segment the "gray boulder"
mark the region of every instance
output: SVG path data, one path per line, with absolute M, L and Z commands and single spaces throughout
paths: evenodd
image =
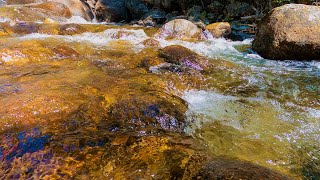
M 286 59 L 303 60 L 320 60 L 320 8 L 316 6 L 312 6 L 299 4 L 288 4 L 274 9 L 264 18 L 262 20 L 258 27 L 258 30 L 253 45 L 253 49 L 265 58 L 282 60 Z

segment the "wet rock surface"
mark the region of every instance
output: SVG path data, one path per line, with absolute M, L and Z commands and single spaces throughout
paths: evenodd
M 205 58 L 185 47 L 176 45 L 172 45 L 159 50 L 159 55 L 164 58 L 166 62 L 174 64 L 179 65 L 185 66 L 195 70 L 202 71 L 209 68 L 209 64 L 208 59 Z
M 221 158 L 219 159 L 215 159 L 209 162 L 201 169 L 200 168 L 199 174 L 198 174 L 192 178 L 195 179 L 249 179 L 261 179 L 259 178 L 274 180 L 287 180 L 292 179 L 275 171 L 265 168 L 261 166 L 255 165 L 249 162 L 245 162 L 237 160 L 225 159 Z

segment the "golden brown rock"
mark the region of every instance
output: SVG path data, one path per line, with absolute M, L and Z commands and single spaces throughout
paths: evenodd
M 80 56 L 79 53 L 70 47 L 65 45 L 58 45 L 57 47 L 53 48 L 53 52 L 59 57 L 57 58 L 65 58 L 76 59 Z
M 81 34 L 88 31 L 87 30 L 87 29 L 78 24 L 64 24 L 66 25 L 62 25 L 60 28 L 59 33 L 61 35 L 72 35 Z
M 147 39 L 142 42 L 141 42 L 144 46 L 149 47 L 160 47 L 160 42 L 154 39 L 150 39 L 152 38 L 148 39 Z
M 89 6 L 85 1 L 77 0 L 47 0 L 50 2 L 54 2 L 58 3 L 63 4 L 70 9 L 72 17 L 73 16 L 79 16 L 89 21 L 93 19 L 93 15 L 92 11 Z
M 64 4 L 56 2 L 44 2 L 46 3 L 38 4 L 31 7 L 36 8 L 37 8 L 46 10 L 54 12 L 57 14 L 58 14 L 64 17 L 70 18 L 72 16 L 71 12 L 68 7 Z M 46 19 L 48 19 L 47 17 Z
M 231 32 L 231 25 L 227 22 L 218 22 L 216 23 L 210 24 L 205 27 L 205 29 L 209 32 L 210 32 L 213 37 L 218 38 L 224 37 L 230 34 Z
M 8 5 L 25 4 L 38 3 L 45 2 L 42 0 L 8 0 L 6 1 Z
M 36 4 L 24 5 L 0 6 L 0 16 L 6 18 L 7 18 L 13 21 L 23 21 L 34 22 L 41 21 L 41 22 L 45 21 L 45 19 L 49 18 L 55 20 L 53 21 L 62 22 L 66 22 L 67 18 L 70 18 L 71 16 L 70 12 L 67 6 L 57 3 L 46 3 L 44 4 Z

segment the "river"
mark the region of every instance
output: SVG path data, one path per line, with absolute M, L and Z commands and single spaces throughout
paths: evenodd
M 263 59 L 250 49 L 252 38 L 241 41 L 233 41 L 222 38 L 202 41 L 189 41 L 156 39 L 157 45 L 142 43 L 153 37 L 157 29 L 140 27 L 85 23 L 74 18 L 74 24 L 64 29 L 59 24 L 33 23 L 23 23 L 11 24 L 3 21 L 0 25 L 3 29 L 10 29 L 13 33 L 0 35 L 0 175 L 6 179 L 19 178 L 97 178 L 108 177 L 116 179 L 133 178 L 167 179 L 182 172 L 191 156 L 199 152 L 211 157 L 225 157 L 249 162 L 278 171 L 294 178 L 319 179 L 320 146 L 320 63 L 315 61 L 306 62 L 292 61 L 278 61 Z M 165 68 L 157 50 L 171 45 L 180 45 L 190 49 L 208 59 L 215 67 L 204 73 L 189 71 L 170 66 Z

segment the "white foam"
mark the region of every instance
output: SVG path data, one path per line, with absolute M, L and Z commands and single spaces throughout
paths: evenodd
M 320 69 L 320 62 L 315 61 L 314 60 L 311 64 L 317 68 Z
M 239 114 L 237 112 L 238 104 L 234 102 L 240 98 L 232 96 L 228 96 L 213 92 L 209 92 L 201 90 L 202 91 L 195 91 L 194 90 L 190 91 L 184 92 L 183 99 L 187 101 L 189 109 L 187 113 L 188 120 L 193 122 L 194 127 L 190 129 L 186 129 L 187 133 L 192 133 L 195 129 L 193 128 L 201 128 L 201 124 L 217 120 L 227 124 L 237 129 L 241 129 L 242 128 L 240 124 L 239 118 Z M 196 117 L 196 119 L 193 118 Z
M 92 24 L 92 22 L 90 22 L 79 16 L 72 16 L 71 18 L 67 19 L 67 23 L 71 23 L 82 24 Z
M 258 132 L 271 135 L 281 140 L 285 140 L 291 143 L 295 143 L 300 139 L 306 138 L 310 141 L 316 140 L 320 138 L 319 127 L 320 129 L 320 110 L 299 106 L 292 103 L 290 104 L 281 104 L 280 102 L 273 100 L 269 100 L 261 98 L 247 98 L 225 95 L 210 91 L 202 91 L 204 90 L 197 91 L 193 90 L 184 92 L 183 99 L 188 102 L 187 120 L 193 124 L 185 129 L 186 133 L 191 134 L 202 128 L 203 124 L 218 121 L 222 124 L 243 131 L 250 133 L 254 133 Z M 264 122 L 264 123 L 276 130 L 263 129 L 268 127 L 259 127 L 259 121 L 265 121 L 266 119 L 261 119 L 259 111 L 269 111 L 271 110 L 274 115 L 267 118 L 269 122 Z M 294 125 L 294 129 L 291 133 L 287 133 L 288 127 Z M 249 107 L 242 103 L 243 100 L 251 104 L 255 106 Z M 245 119 L 250 123 L 245 125 L 240 122 Z M 283 107 L 288 107 L 295 110 L 289 112 Z M 279 126 L 287 127 L 285 128 L 279 128 Z
M 180 45 L 190 49 L 200 54 L 208 57 L 211 58 L 221 57 L 222 56 L 231 54 L 236 55 L 243 55 L 233 47 L 236 45 L 240 45 L 250 43 L 250 40 L 242 41 L 233 41 L 222 38 L 216 38 L 211 40 L 206 41 L 194 42 L 190 42 L 179 40 L 171 40 L 157 39 L 160 43 L 162 48 L 163 47 L 164 47 L 172 45 Z
M 53 38 L 57 38 L 72 42 L 72 41 L 81 42 L 85 42 L 99 45 L 108 43 L 109 41 L 114 40 L 127 40 L 133 43 L 133 44 L 138 43 L 148 38 L 148 37 L 145 32 L 141 29 L 142 30 L 138 30 L 116 29 L 107 29 L 106 31 L 98 33 L 85 33 L 77 35 L 70 36 L 64 35 L 51 35 L 35 33 L 27 35 L 20 37 L 22 40 L 35 39 Z

